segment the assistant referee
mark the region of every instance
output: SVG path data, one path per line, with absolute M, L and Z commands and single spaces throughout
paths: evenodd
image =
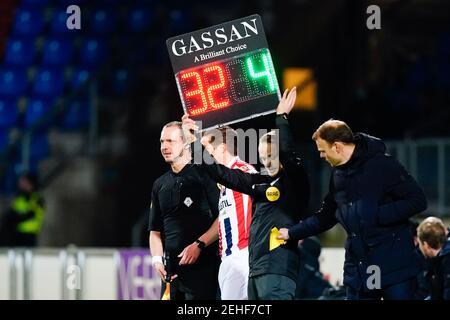
M 250 227 L 249 242 L 249 267 L 248 296 L 249 300 L 294 300 L 295 294 L 299 259 L 296 242 L 288 242 L 281 245 L 275 241 L 273 235 L 277 236 L 275 228 L 285 228 L 296 224 L 304 216 L 310 195 L 310 189 L 309 180 L 302 160 L 295 150 L 293 138 L 290 131 L 287 115 L 293 108 L 296 97 L 296 87 L 290 90 L 286 90 L 277 108 L 276 126 L 279 131 L 279 144 L 274 130 L 261 137 L 258 149 L 261 161 L 267 174 L 253 174 L 228 168 L 219 164 L 202 164 L 201 168 L 220 184 L 231 189 L 251 196 L 253 205 L 253 214 Z M 196 131 L 196 126 L 194 120 L 184 117 L 183 124 L 187 130 Z M 207 141 L 203 138 L 202 143 L 207 151 L 210 150 Z

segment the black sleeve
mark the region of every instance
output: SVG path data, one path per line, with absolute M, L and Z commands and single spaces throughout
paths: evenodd
M 301 205 L 299 209 L 303 211 L 306 210 L 309 202 L 310 194 L 310 185 L 308 176 L 302 159 L 295 149 L 295 145 L 289 125 L 288 120 L 281 115 L 276 115 L 276 126 L 279 131 L 280 161 L 290 180 L 295 182 L 296 190 L 298 190 L 299 198 Z
M 203 170 L 215 181 L 226 187 L 239 192 L 250 195 L 252 194 L 252 186 L 256 184 L 264 183 L 270 181 L 270 177 L 264 175 L 247 173 L 240 170 L 234 169 L 230 169 L 225 166 L 218 164 L 209 164 L 202 163 L 200 166 L 202 170 Z
M 450 256 L 448 255 L 443 259 L 442 263 L 443 281 L 444 281 L 443 288 L 443 299 L 446 300 L 450 300 Z
M 159 189 L 157 184 L 155 181 L 152 191 L 150 208 L 149 219 L 148 231 L 155 231 L 162 232 L 163 230 L 163 224 L 161 211 L 158 198 L 158 189 Z
M 386 157 L 380 160 L 380 170 L 383 178 L 385 193 L 394 200 L 379 207 L 378 218 L 379 225 L 389 225 L 404 221 L 417 214 L 423 211 L 427 208 L 427 203 L 425 195 L 423 191 L 415 180 L 398 161 L 390 157 Z
M 202 178 L 203 182 L 203 186 L 211 212 L 214 218 L 217 218 L 219 214 L 218 206 L 220 193 L 219 195 L 219 189 L 216 183 L 209 176 Z
M 295 240 L 303 239 L 320 233 L 330 229 L 338 222 L 335 216 L 337 205 L 333 198 L 332 193 L 328 193 L 323 202 L 321 207 L 318 212 L 290 228 L 289 229 L 289 237 Z

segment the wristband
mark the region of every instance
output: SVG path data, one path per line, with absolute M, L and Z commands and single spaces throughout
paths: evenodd
M 152 266 L 154 267 L 156 263 L 160 263 L 163 264 L 163 261 L 162 256 L 153 256 L 152 259 Z
M 277 114 L 277 116 L 281 116 L 282 117 L 286 120 L 288 120 L 288 115 L 285 111 L 285 113 Z

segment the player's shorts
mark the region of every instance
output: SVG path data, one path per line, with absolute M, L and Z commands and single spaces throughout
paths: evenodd
M 248 285 L 249 267 L 249 260 L 248 247 L 243 249 L 233 253 L 233 254 L 224 258 L 220 266 L 218 278 L 221 292 L 221 300 L 247 300 L 248 296 L 247 289 Z

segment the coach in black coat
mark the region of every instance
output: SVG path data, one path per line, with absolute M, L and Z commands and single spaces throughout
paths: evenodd
M 418 258 L 408 224 L 408 218 L 426 209 L 426 199 L 422 190 L 411 175 L 393 158 L 385 154 L 386 146 L 381 140 L 362 133 L 354 135 L 349 127 L 342 121 L 330 120 L 320 126 L 313 136 L 321 156 L 333 167 L 328 194 L 318 212 L 289 229 L 281 229 L 279 238 L 298 240 L 326 231 L 339 222 L 347 232 L 348 236 L 345 246 L 344 283 L 347 287 L 347 299 L 413 299 L 419 265 Z

